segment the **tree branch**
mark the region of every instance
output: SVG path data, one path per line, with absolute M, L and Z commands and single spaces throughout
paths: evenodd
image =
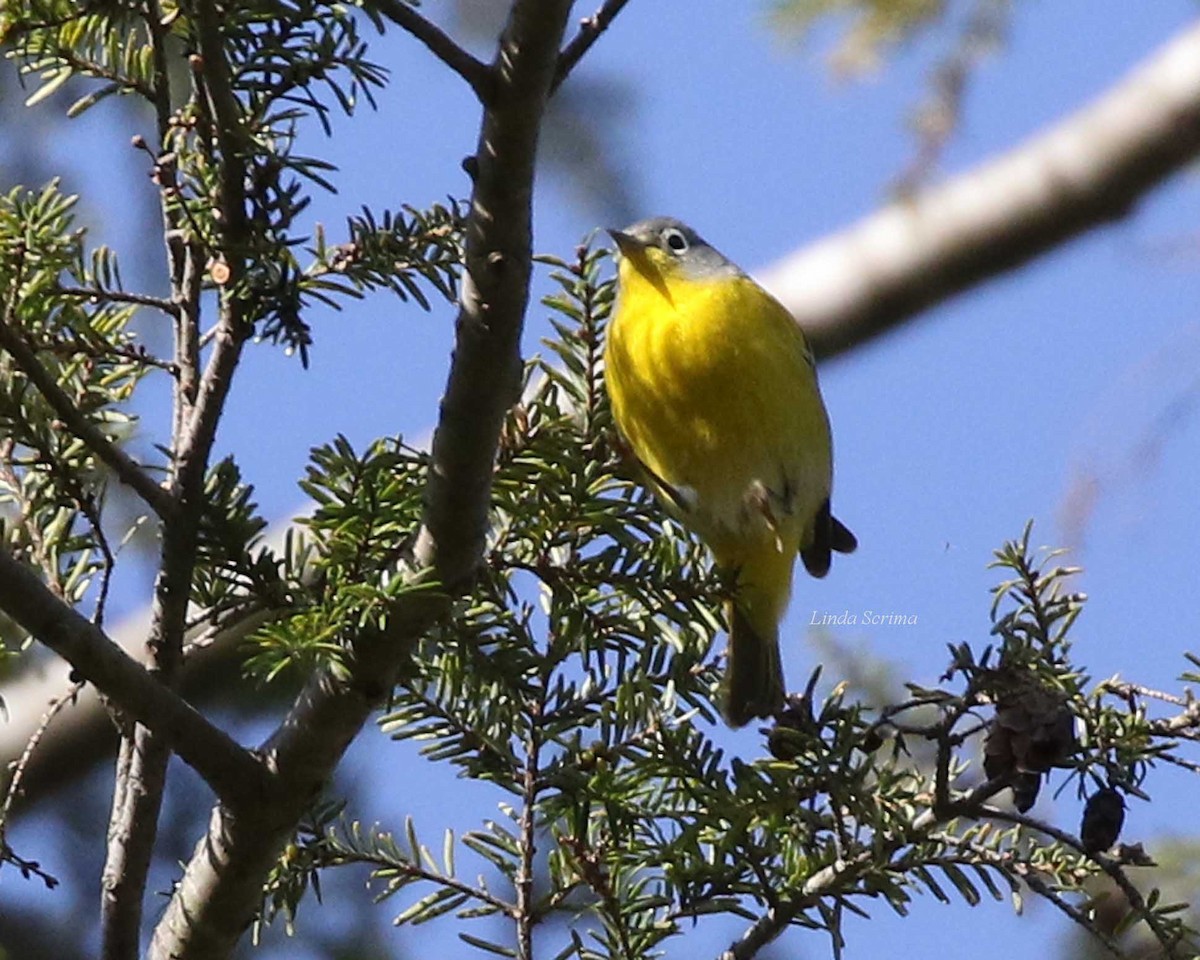
M 262 762 L 151 676 L 144 668 L 117 647 L 101 630 L 50 592 L 35 574 L 5 551 L 0 549 L 0 608 L 34 637 L 69 662 L 80 677 L 86 679 L 130 717 L 161 734 L 188 765 L 192 766 L 224 802 L 236 808 L 259 805 L 272 794 L 270 779 Z
M 551 95 L 555 92 L 582 58 L 627 4 L 629 0 L 606 0 L 596 14 L 581 21 L 579 31 L 563 50 L 558 59 L 554 80 L 551 87 Z
M 456 349 L 432 444 L 432 463 L 424 523 L 414 551 L 420 566 L 432 566 L 441 582 L 453 589 L 474 574 L 485 544 L 492 473 L 503 417 L 519 395 L 521 377 L 520 336 L 527 302 L 531 267 L 531 218 L 534 163 L 539 128 L 569 4 L 556 0 L 540 6 L 525 2 L 515 4 L 497 59 L 497 105 L 486 113 L 476 156 L 476 177 L 465 243 L 465 264 L 456 329 Z M 528 54 L 536 50 L 539 62 L 552 40 L 555 48 L 548 71 L 540 61 L 532 70 Z
M 1069 833 L 1050 824 L 1018 812 L 980 804 L 974 811 L 964 811 L 980 819 L 989 819 L 1012 824 L 1043 834 L 1093 861 L 1114 883 L 1125 897 L 1131 908 L 1146 924 L 1168 958 L 1181 957 L 1179 935 L 1162 924 L 1162 919 L 1148 903 L 1125 873 L 1119 862 L 1103 854 L 1086 850 L 1080 840 Z
M 239 288 L 245 271 L 251 233 L 246 210 L 246 149 L 242 107 L 235 93 L 218 11 L 213 0 L 197 0 L 194 14 L 199 36 L 200 56 L 192 58 L 194 90 L 214 120 L 209 133 L 220 154 L 218 169 L 219 250 L 230 272 L 221 294 L 215 344 L 193 398 L 185 389 L 185 376 L 176 381 L 174 428 L 172 439 L 172 492 L 180 508 L 170 522 L 163 525 L 160 570 L 155 584 L 152 622 L 147 644 L 152 656 L 152 674 L 169 689 L 177 684 L 204 503 L 203 488 L 216 431 L 250 327 Z M 123 735 L 110 826 L 102 896 L 102 955 L 105 960 L 133 960 L 138 952 L 143 902 L 170 754 L 170 743 L 150 727 L 140 725 Z M 177 313 L 175 362 L 180 369 L 194 373 L 198 358 L 190 346 L 195 336 L 194 307 Z M 182 301 L 191 292 L 187 279 L 191 245 L 183 244 L 184 261 L 179 264 L 169 230 L 168 245 L 175 296 Z
M 367 0 L 365 7 L 386 17 L 424 44 L 429 51 L 466 81 L 482 104 L 488 105 L 494 89 L 493 70 L 461 48 L 454 40 L 435 25 L 423 17 L 404 0 Z
M 1013 269 L 1082 232 L 1123 217 L 1163 178 L 1183 167 L 1200 153 L 1200 25 L 1178 35 L 1105 95 L 1056 126 L 997 159 L 890 206 L 843 231 L 800 250 L 762 273 L 759 278 L 789 309 L 808 333 L 817 354 L 826 357 L 842 353 L 903 323 L 918 312 L 958 292 Z
M 111 469 L 120 481 L 131 487 L 158 516 L 165 519 L 175 512 L 177 505 L 167 490 L 157 484 L 145 470 L 114 443 L 78 409 L 12 323 L 15 306 L 11 306 L 0 322 L 0 349 L 7 351 L 72 434 L 82 441 L 97 458 Z
M 493 94 L 486 108 L 476 158 L 476 180 L 467 230 L 466 259 L 455 352 L 434 444 L 425 522 L 415 552 L 419 570 L 435 570 L 439 582 L 464 590 L 482 557 L 494 461 L 503 417 L 518 394 L 520 379 L 520 336 L 528 297 L 532 258 L 531 213 L 534 160 L 540 127 L 571 2 L 567 0 L 517 0 L 497 50 Z M 232 814 L 219 806 L 154 934 L 148 955 L 153 960 L 195 960 L 227 956 L 259 906 L 263 881 L 306 808 L 372 712 L 389 691 L 415 640 L 449 609 L 450 596 L 414 590 L 390 614 L 385 632 L 359 636 L 350 651 L 348 676 L 316 674 L 263 750 L 268 765 L 280 778 L 277 802 Z

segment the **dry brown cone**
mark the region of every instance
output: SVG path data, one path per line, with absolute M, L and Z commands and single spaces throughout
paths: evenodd
M 984 771 L 990 780 L 1007 775 L 1011 777 L 1014 802 L 1018 810 L 1024 812 L 1034 806 L 1042 774 L 1071 755 L 1077 747 L 1073 715 L 1065 696 L 1059 691 L 1044 687 L 1031 680 L 1026 679 L 1002 685 L 996 696 L 996 712 L 984 744 Z

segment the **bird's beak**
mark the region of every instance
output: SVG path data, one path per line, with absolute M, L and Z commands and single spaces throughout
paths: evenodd
M 644 249 L 645 245 L 640 239 L 629 233 L 614 229 L 610 229 L 606 231 L 614 241 L 621 254 L 627 257 L 634 257 Z

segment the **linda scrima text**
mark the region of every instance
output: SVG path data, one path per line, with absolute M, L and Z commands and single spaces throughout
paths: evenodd
M 809 625 L 829 626 L 834 625 L 895 626 L 900 625 L 909 626 L 918 624 L 918 614 L 876 612 L 868 609 L 860 612 L 843 611 L 839 613 L 813 611 Z

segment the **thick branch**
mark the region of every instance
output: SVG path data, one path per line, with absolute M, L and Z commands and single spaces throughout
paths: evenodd
M 462 48 L 449 36 L 421 15 L 404 0 L 368 0 L 367 7 L 373 9 L 393 22 L 424 44 L 426 48 L 467 82 L 482 104 L 488 104 L 493 93 L 493 72 L 487 65 L 478 60 Z
M 534 161 L 540 124 L 570 3 L 559 0 L 542 4 L 516 3 L 496 60 L 497 103 L 486 115 L 476 155 L 476 181 L 466 233 L 465 262 L 455 353 L 432 445 L 432 471 L 426 499 L 425 523 L 415 548 L 420 565 L 433 567 L 442 583 L 453 588 L 472 575 L 484 551 L 493 466 L 503 417 L 519 395 L 521 376 L 520 338 L 527 301 L 531 268 L 531 220 Z
M 163 519 L 173 514 L 176 507 L 174 500 L 166 490 L 154 481 L 148 472 L 111 441 L 101 430 L 80 411 L 15 328 L 6 319 L 0 319 L 0 348 L 12 355 L 17 365 L 45 399 L 72 434 L 81 440 L 95 456 L 112 470 L 118 479 L 129 486 Z
M 466 268 L 457 327 L 457 344 L 433 450 L 433 465 L 424 526 L 416 551 L 421 568 L 434 568 L 440 582 L 462 589 L 482 558 L 494 459 L 504 413 L 519 393 L 519 346 L 531 271 L 531 210 L 534 158 L 540 127 L 571 0 L 517 0 L 502 38 L 493 69 L 495 87 L 485 115 L 476 158 L 476 183 L 467 230 Z M 148 956 L 181 960 L 227 956 L 260 904 L 262 882 L 305 809 L 389 689 L 413 642 L 447 611 L 450 597 L 422 591 L 408 594 L 390 616 L 386 633 L 358 637 L 351 652 L 349 678 L 323 673 L 313 678 L 263 752 L 280 780 L 279 801 L 233 815 L 218 807 L 155 933 Z
M 888 207 L 845 230 L 793 254 L 759 276 L 805 327 L 819 356 L 836 355 L 885 332 L 953 294 L 1019 266 L 1080 233 L 1122 217 L 1163 178 L 1188 164 L 1200 151 L 1200 25 L 1183 32 L 1097 101 L 1000 158 Z
M 57 715 L 44 736 L 38 733 L 39 718 L 51 703 L 65 697 L 72 686 L 70 675 L 74 669 L 64 660 L 55 659 L 21 672 L 0 684 L 0 692 L 8 711 L 8 723 L 0 723 L 0 769 L 19 759 L 33 736 L 40 740 L 27 761 L 19 795 L 12 801 L 15 815 L 37 806 L 43 796 L 77 780 L 99 763 L 108 762 L 114 751 L 117 732 L 94 687 L 84 686 Z M 268 617 L 265 609 L 251 608 L 241 617 L 229 619 L 216 629 L 207 623 L 190 628 L 187 641 L 200 641 L 204 645 L 188 655 L 179 677 L 181 694 L 191 702 L 213 697 L 228 686 L 230 676 L 236 674 L 242 655 L 238 645 Z M 135 662 L 146 656 L 145 641 L 152 619 L 148 607 L 105 632 Z
M 260 804 L 269 794 L 269 779 L 261 762 L 158 681 L 119 648 L 99 628 L 58 599 L 35 574 L 6 551 L 0 550 L 0 608 L 34 637 L 69 662 L 80 677 L 87 680 L 129 716 L 164 737 L 186 763 L 193 767 L 225 802 L 237 807 Z

